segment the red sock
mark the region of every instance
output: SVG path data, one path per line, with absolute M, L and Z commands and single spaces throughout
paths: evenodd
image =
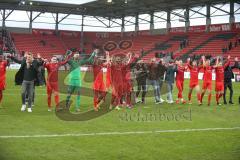
M 202 94 L 198 93 L 197 94 L 198 101 L 201 101 L 201 95 Z
M 2 90 L 0 90 L 0 104 L 2 102 L 3 94 L 2 95 Z
M 211 94 L 209 94 L 208 97 L 208 104 L 210 104 L 211 100 Z
M 50 109 L 51 105 L 51 94 L 48 94 L 48 106 Z
M 188 94 L 188 100 L 191 101 L 191 97 L 192 93 L 190 91 Z
M 183 98 L 182 93 L 182 91 L 179 91 L 178 94 L 178 98 L 181 99 Z
M 57 107 L 59 103 L 59 95 L 57 93 L 54 98 L 55 98 L 55 103 Z

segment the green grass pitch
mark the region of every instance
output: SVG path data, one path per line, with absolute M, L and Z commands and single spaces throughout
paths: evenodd
M 47 112 L 47 100 L 45 87 L 38 87 L 36 91 L 36 102 L 32 113 L 20 112 L 21 103 L 20 94 L 20 87 L 14 85 L 14 79 L 15 71 L 7 71 L 7 88 L 4 92 L 4 96 L 2 105 L 4 108 L 0 110 L 0 160 L 54 160 L 58 159 L 81 160 L 93 160 L 97 159 L 110 160 L 132 160 L 136 159 L 143 160 L 211 160 L 240 160 L 240 129 L 195 131 L 183 132 L 177 132 L 177 130 L 192 129 L 221 128 L 229 128 L 240 127 L 240 109 L 237 98 L 240 94 L 240 83 L 234 83 L 234 105 L 225 105 L 216 107 L 215 96 L 212 97 L 212 106 L 209 107 L 205 105 L 198 106 L 196 100 L 195 91 L 193 94 L 193 105 L 177 105 L 161 104 L 157 105 L 153 103 L 153 98 L 148 98 L 146 104 L 136 105 L 135 109 L 122 109 L 120 112 L 115 110 L 98 118 L 83 122 L 74 122 L 63 121 L 57 118 L 54 112 Z M 136 115 L 140 112 L 143 116 L 152 113 L 161 113 L 167 115 L 174 115 L 185 114 L 190 116 L 189 110 L 191 110 L 191 120 L 189 117 L 176 120 L 172 119 L 150 119 L 146 121 L 143 119 L 140 120 L 123 117 L 125 115 Z M 92 97 L 82 97 L 81 108 L 83 111 L 88 109 L 92 104 Z M 80 134 L 83 136 L 47 137 L 40 137 L 43 135 L 62 135 L 65 134 Z M 188 81 L 185 81 L 184 97 L 187 98 L 188 85 Z M 13 137 L 3 138 L 3 136 L 23 136 L 30 135 L 30 137 Z M 174 87 L 174 100 L 176 97 L 176 87 Z M 107 133 L 102 135 L 94 135 L 94 133 Z M 65 95 L 61 95 L 61 99 L 65 99 Z M 116 133 L 131 133 L 129 134 L 113 134 Z M 166 100 L 166 94 L 162 97 Z M 204 105 L 208 96 L 205 97 Z M 172 133 L 167 131 L 172 129 Z M 158 133 L 155 131 L 164 131 Z M 41 135 L 39 136 L 31 137 L 35 135 Z

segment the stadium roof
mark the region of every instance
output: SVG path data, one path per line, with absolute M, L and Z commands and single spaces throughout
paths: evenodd
M 213 4 L 226 3 L 230 0 L 113 0 L 109 4 L 108 0 L 98 0 L 87 3 L 82 4 L 78 3 L 70 4 L 66 3 L 62 3 L 62 1 L 58 1 L 58 3 L 46 2 L 47 0 L 44 2 L 40 0 L 36 0 L 31 2 L 30 0 L 0 0 L 0 9 L 21 10 L 31 11 L 44 12 L 58 13 L 83 15 L 95 16 L 115 18 L 119 18 L 123 16 L 134 16 L 138 13 L 139 14 L 147 14 L 151 12 L 160 11 L 166 11 L 176 9 L 182 9 L 188 7 L 203 6 L 207 4 Z M 21 2 L 24 1 L 24 3 Z

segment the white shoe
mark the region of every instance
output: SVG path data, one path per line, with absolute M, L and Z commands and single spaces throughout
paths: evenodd
M 51 112 L 53 110 L 49 108 L 48 111 L 49 112 Z
M 26 105 L 22 105 L 21 110 L 22 112 L 26 110 Z
M 168 104 L 173 104 L 175 102 L 171 101 L 168 101 Z
M 33 111 L 31 110 L 33 109 L 29 108 L 26 110 L 30 113 Z
M 116 106 L 115 108 L 116 110 L 120 110 L 122 109 L 118 106 Z
M 165 100 L 161 98 L 160 99 L 161 102 L 165 102 Z
M 135 99 L 135 103 L 141 103 L 142 101 L 137 98 Z

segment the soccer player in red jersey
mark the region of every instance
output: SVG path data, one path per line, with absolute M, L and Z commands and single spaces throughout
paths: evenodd
M 182 91 L 183 93 L 184 81 L 184 72 L 187 68 L 188 67 L 184 65 L 182 61 L 183 60 L 178 60 L 180 61 L 176 61 L 177 67 L 176 82 L 176 86 L 178 90 L 178 100 L 177 98 L 176 102 L 178 105 L 181 100 L 181 103 L 185 104 L 186 102 L 183 98 Z
M 94 110 L 97 111 L 99 110 L 100 103 L 104 98 L 106 94 L 106 87 L 104 81 L 103 75 L 104 75 L 103 71 L 103 67 L 105 66 L 103 57 L 99 56 L 97 56 L 94 58 L 93 67 L 94 81 L 93 85 L 94 95 Z
M 112 58 L 112 62 L 110 64 L 110 59 L 108 55 L 107 58 L 107 63 L 111 65 L 111 77 L 112 93 L 112 97 L 110 109 L 112 109 L 112 106 L 116 106 L 116 109 L 118 110 L 121 108 L 119 107 L 121 104 L 121 100 L 124 95 L 124 84 L 125 78 L 122 73 L 124 73 L 121 71 L 125 70 L 126 67 L 129 63 L 131 58 L 130 56 L 129 61 L 124 64 L 124 62 L 123 62 L 125 57 L 123 58 L 124 55 L 118 55 L 120 54 L 116 55 Z
M 203 55 L 202 58 L 204 71 L 203 80 L 203 84 L 201 98 L 200 104 L 201 106 L 202 102 L 204 96 L 207 90 L 208 94 L 208 105 L 209 107 L 211 102 L 211 98 L 212 82 L 212 72 L 213 68 L 210 64 L 210 60 L 208 58 L 207 61 Z
M 48 73 L 47 80 L 47 86 L 48 104 L 48 111 L 51 111 L 52 108 L 51 103 L 51 97 L 53 92 L 55 100 L 56 107 L 58 107 L 59 101 L 59 95 L 58 90 L 59 92 L 58 81 L 58 70 L 60 66 L 65 65 L 68 61 L 70 57 L 70 55 L 66 58 L 67 59 L 61 62 L 58 62 L 57 57 L 53 57 L 51 58 L 51 62 L 46 62 L 44 63 L 44 67 L 46 68 Z
M 108 63 L 107 65 L 106 69 L 107 67 L 106 74 L 106 90 L 110 90 L 111 86 L 111 67 Z
M 6 68 L 9 64 L 9 61 L 8 60 L 4 60 L 4 58 L 1 54 L 0 59 L 0 104 L 1 104 L 3 96 L 3 90 L 5 90 L 6 84 Z
M 216 99 L 217 105 L 222 105 L 219 102 L 220 98 L 223 96 L 224 90 L 224 71 L 227 66 L 229 66 L 230 62 L 229 59 L 232 57 L 228 56 L 228 58 L 227 62 L 223 65 L 222 61 L 221 61 L 218 56 L 217 59 L 216 66 L 214 67 L 216 75 L 215 87 L 216 95 Z
M 189 57 L 188 62 L 188 67 L 190 70 L 190 80 L 189 89 L 188 98 L 189 104 L 192 104 L 191 100 L 192 94 L 193 89 L 195 89 L 197 93 L 197 97 L 199 105 L 201 102 L 200 103 L 201 99 L 201 96 L 199 82 L 198 80 L 199 68 L 197 65 L 197 61 L 195 60 L 192 61 L 192 63 Z
M 112 91 L 112 97 L 110 109 L 113 107 L 111 106 L 116 106 L 117 111 L 118 110 L 120 109 L 119 104 L 120 106 L 120 101 L 123 95 L 123 90 L 124 84 L 123 79 L 124 81 L 122 74 L 122 60 L 120 56 L 114 56 L 111 65 L 111 73 Z
M 133 63 L 135 63 L 136 59 L 135 54 L 131 52 L 130 51 L 124 60 L 122 73 L 122 74 L 124 78 L 124 88 L 123 93 L 124 91 L 124 96 L 126 99 L 126 103 L 128 108 L 132 108 L 133 104 L 132 106 L 131 98 L 133 90 L 133 79 L 132 75 L 133 77 L 131 70 L 131 66 L 129 66 Z

